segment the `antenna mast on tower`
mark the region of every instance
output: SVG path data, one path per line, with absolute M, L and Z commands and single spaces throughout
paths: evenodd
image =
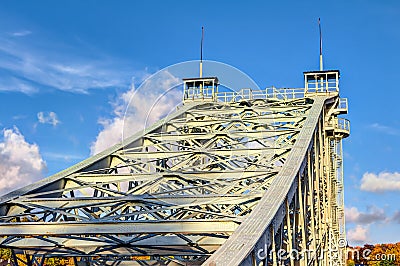
M 321 28 L 320 17 L 318 20 L 319 30 L 320 46 L 320 71 L 323 71 L 323 62 L 322 47 L 322 32 Z
M 200 54 L 200 70 L 199 77 L 202 78 L 202 68 L 203 52 L 203 47 L 204 31 L 204 27 L 202 27 L 202 35 L 201 39 Z

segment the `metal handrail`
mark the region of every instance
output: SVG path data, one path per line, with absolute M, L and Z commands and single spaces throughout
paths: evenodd
M 322 80 L 324 81 L 318 80 L 314 80 L 316 81 L 308 81 L 306 85 L 307 91 L 307 93 L 330 92 L 338 92 L 338 85 L 337 80 Z
M 346 98 L 339 98 L 339 100 L 337 108 L 338 109 L 348 110 L 348 99 Z
M 342 118 L 337 118 L 337 128 L 348 131 L 350 131 L 350 121 L 348 119 Z
M 216 92 L 209 90 L 205 88 L 201 91 L 198 89 L 186 89 L 184 100 L 207 99 L 212 99 L 213 101 L 226 103 L 237 102 L 243 100 L 268 99 L 286 100 L 303 98 L 309 93 L 316 93 L 320 91 L 314 91 L 308 87 L 307 93 L 305 88 L 280 88 L 271 87 L 261 90 L 254 90 L 249 88 L 245 88 L 238 91 L 230 91 Z M 347 98 L 340 98 L 338 108 L 341 109 L 347 109 Z
M 348 119 L 342 118 L 336 118 L 332 121 L 334 121 L 334 128 L 340 130 L 348 132 L 350 132 L 350 121 Z
M 242 100 L 268 99 L 277 99 L 286 100 L 291 99 L 304 98 L 305 92 L 305 88 L 282 88 L 278 89 L 274 87 L 270 87 L 272 88 L 267 88 L 263 90 L 253 90 L 248 88 L 242 89 L 236 92 L 231 91 L 229 92 L 220 92 L 216 93 L 215 99 L 222 102 L 227 103 L 234 102 Z

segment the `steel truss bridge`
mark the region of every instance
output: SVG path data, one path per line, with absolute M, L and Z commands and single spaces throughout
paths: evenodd
M 202 265 L 215 266 L 240 265 L 345 265 L 344 256 L 345 236 L 343 198 L 342 139 L 349 135 L 349 121 L 337 116 L 347 113 L 347 100 L 339 97 L 339 70 L 304 72 L 305 86 L 301 89 L 282 89 L 272 88 L 256 91 L 248 89 L 237 92 L 218 92 L 218 79 L 214 77 L 184 79 L 184 102 L 176 111 L 145 130 L 98 154 L 50 177 L 0 197 L 0 247 L 12 250 L 14 265 L 45 265 L 45 259 L 53 257 L 69 257 L 78 265 Z

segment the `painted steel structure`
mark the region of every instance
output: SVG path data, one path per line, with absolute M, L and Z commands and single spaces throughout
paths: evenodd
M 184 79 L 184 103 L 174 113 L 159 121 L 149 128 L 106 150 L 59 173 L 1 197 L 0 202 L 0 247 L 13 249 L 14 264 L 43 265 L 46 257 L 73 257 L 76 264 L 103 265 L 278 265 L 344 265 L 343 251 L 345 240 L 343 200 L 342 139 L 349 135 L 349 122 L 337 116 L 347 113 L 347 100 L 339 97 L 339 70 L 304 72 L 305 87 L 301 89 L 282 89 L 270 88 L 258 91 L 247 89 L 236 92 L 218 92 L 218 79 L 214 77 Z

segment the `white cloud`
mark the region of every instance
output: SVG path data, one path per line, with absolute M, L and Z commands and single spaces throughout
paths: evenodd
M 44 112 L 40 112 L 36 114 L 38 115 L 37 116 L 39 123 L 46 124 L 50 124 L 54 126 L 55 126 L 61 122 L 59 121 L 56 113 L 54 112 L 50 112 L 46 114 Z
M 182 97 L 181 92 L 175 87 L 182 81 L 165 70 L 157 73 L 143 82 L 141 86 L 136 89 L 133 84 L 130 90 L 122 94 L 114 105 L 114 117 L 111 119 L 100 119 L 99 123 L 104 127 L 98 135 L 95 142 L 92 143 L 91 149 L 91 153 L 95 154 L 115 144 L 120 142 L 125 138 L 147 127 L 174 110 L 175 106 L 180 103 Z
M 73 154 L 60 153 L 54 152 L 45 152 L 44 154 L 43 152 L 43 157 L 47 158 L 47 160 L 48 160 L 67 161 L 67 162 L 79 160 L 85 159 L 85 156 L 81 155 Z
M 368 239 L 369 230 L 368 227 L 364 227 L 360 225 L 358 225 L 353 229 L 348 230 L 347 234 L 347 238 L 349 242 L 358 243 L 364 243 L 369 240 Z
M 37 92 L 39 88 L 47 88 L 80 93 L 87 93 L 89 89 L 116 87 L 126 86 L 129 82 L 129 78 L 130 74 L 121 60 L 115 60 L 103 55 L 97 54 L 95 59 L 86 56 L 79 56 L 77 50 L 64 45 L 60 51 L 60 45 L 55 44 L 48 40 L 46 42 L 49 47 L 36 46 L 33 40 L 28 44 L 19 38 L 5 38 L 0 36 L 0 68 L 6 71 L 8 75 L 2 74 L 0 87 L 0 91 L 18 91 L 29 94 Z M 12 34 L 15 36 L 20 36 L 27 35 L 28 31 L 24 32 L 23 31 Z
M 374 124 L 369 125 L 369 127 L 377 131 L 390 135 L 400 135 L 400 131 L 398 129 L 388 126 L 377 123 L 372 123 Z
M 15 115 L 11 118 L 14 120 L 20 120 L 28 118 L 27 117 L 27 115 Z
M 40 154 L 38 145 L 28 143 L 16 127 L 12 129 L 3 129 L 3 142 L 0 142 L 0 195 L 5 194 L 13 190 L 43 178 L 46 165 Z
M 12 36 L 17 37 L 21 37 L 26 36 L 32 34 L 32 32 L 28 30 L 20 30 L 22 31 L 18 31 L 11 33 Z
M 357 208 L 355 207 L 353 207 L 349 208 L 345 207 L 345 218 L 346 222 L 357 222 L 357 220 L 359 216 L 359 212 Z
M 377 193 L 389 191 L 400 191 L 400 173 L 398 172 L 391 173 L 389 172 L 382 172 L 378 174 L 370 173 L 368 172 L 363 175 L 361 182 L 360 189 L 364 191 L 375 192 Z
M 97 136 L 95 141 L 91 145 L 91 155 L 96 154 L 104 150 L 109 147 L 122 141 L 123 135 L 122 133 L 123 129 L 124 121 L 123 117 L 118 115 L 112 119 L 100 119 L 99 122 L 103 127 Z
M 370 224 L 376 222 L 384 221 L 388 218 L 387 217 L 384 210 L 375 206 L 370 206 L 367 208 L 367 212 L 361 212 L 355 207 L 347 208 L 346 206 L 345 211 L 345 215 L 346 221 L 347 223 L 366 224 Z
M 396 210 L 391 218 L 391 221 L 393 221 L 399 224 L 400 224 L 400 210 L 397 210 L 397 212 Z
M 17 78 L 13 77 L 2 76 L 2 81 L 0 84 L 0 91 L 15 91 L 23 93 L 30 95 L 38 92 L 39 91 L 37 87 L 36 86 L 25 81 L 23 81 Z M 0 68 L 1 66 L 1 61 L 0 63 Z

